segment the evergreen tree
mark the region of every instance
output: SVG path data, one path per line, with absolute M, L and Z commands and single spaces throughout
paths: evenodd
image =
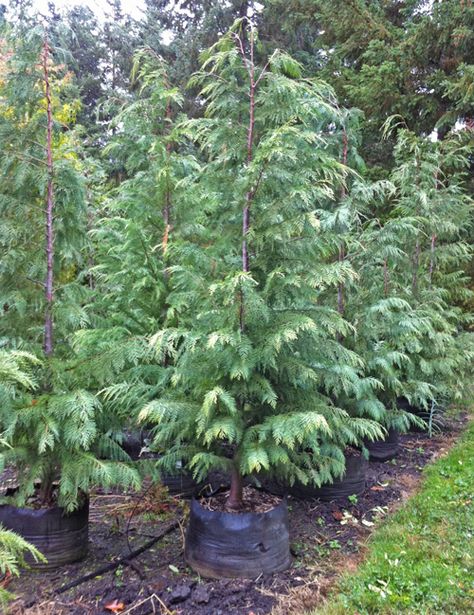
M 97 19 L 90 8 L 79 5 L 73 7 L 67 12 L 62 21 L 62 31 L 58 43 L 70 53 L 70 58 L 68 64 L 75 76 L 81 99 L 81 106 L 77 119 L 78 123 L 86 127 L 88 136 L 95 136 L 99 129 L 97 124 L 98 106 L 103 101 L 104 93 L 104 79 L 103 68 L 107 54 L 103 39 L 103 34 Z
M 8 412 L 14 411 L 13 406 L 19 387 L 34 387 L 34 377 L 31 369 L 37 361 L 33 356 L 23 352 L 8 352 L 0 349 L 0 405 Z M 26 565 L 24 556 L 27 551 L 37 561 L 45 559 L 38 550 L 13 532 L 6 530 L 0 524 L 0 574 L 7 575 L 19 576 L 19 568 Z M 0 591 L 0 607 L 5 607 L 13 596 L 2 587 Z M 0 469 L 3 470 L 3 460 L 0 455 Z M 1 446 L 7 446 L 5 442 L 0 440 Z
M 466 71 L 472 63 L 474 39 L 474 6 L 470 3 L 457 0 L 446 0 L 442 2 L 382 0 L 339 0 L 332 2 L 305 0 L 269 0 L 265 5 L 263 24 L 277 46 L 282 41 L 313 71 L 321 67 L 323 77 L 333 84 L 339 99 L 344 106 L 360 108 L 367 118 L 363 128 L 363 154 L 371 166 L 392 167 L 391 150 L 394 142 L 381 141 L 380 129 L 387 118 L 394 114 L 402 114 L 409 128 L 418 135 L 429 134 L 437 127 L 440 136 L 444 136 L 454 126 L 459 115 L 447 94 L 462 83 Z
M 242 508 L 242 476 L 265 468 L 289 481 L 322 483 L 344 471 L 343 447 L 382 433 L 374 422 L 350 417 L 324 394 L 324 376 L 337 363 L 339 377 L 333 379 L 333 389 L 352 389 L 351 375 L 359 359 L 337 342 L 337 335 L 347 333 L 349 327 L 337 312 L 319 303 L 321 288 L 336 287 L 341 278 L 323 265 L 329 250 L 315 213 L 315 203 L 332 200 L 344 177 L 344 168 L 327 147 L 329 128 L 340 121 L 332 90 L 324 83 L 301 79 L 301 66 L 281 51 L 274 52 L 263 68 L 255 64 L 256 31 L 246 20 L 240 20 L 205 56 L 202 71 L 195 76 L 206 104 L 206 117 L 186 123 L 188 134 L 194 137 L 208 160 L 194 189 L 200 204 L 196 213 L 202 235 L 183 245 L 170 271 L 175 300 L 188 306 L 183 326 L 163 328 L 152 337 L 151 344 L 161 362 L 171 359 L 169 387 L 141 410 L 140 419 L 157 423 L 155 444 L 166 451 L 159 465 L 171 468 L 179 458 L 186 460 L 198 479 L 205 477 L 211 466 L 225 469 L 232 476 L 228 508 Z M 229 444 L 234 453 L 228 457 Z
M 178 86 L 184 88 L 193 73 L 200 68 L 200 53 L 215 43 L 219 37 L 225 34 L 237 18 L 251 17 L 256 21 L 260 8 L 260 3 L 250 0 L 231 0 L 227 2 L 220 2 L 216 0 L 145 0 L 145 18 L 142 25 L 144 42 L 156 52 L 164 56 L 170 67 L 170 77 Z M 196 98 L 198 90 L 192 87 L 185 101 L 185 109 L 192 115 L 200 114 L 200 105 Z
M 198 167 L 195 157 L 180 151 L 181 135 L 175 119 L 179 116 L 182 99 L 180 92 L 170 84 L 166 62 L 147 47 L 136 53 L 133 74 L 136 100 L 126 105 L 115 118 L 116 133 L 105 153 L 125 169 L 127 177 L 120 185 L 112 189 L 104 200 L 92 232 L 96 262 L 90 272 L 96 288 L 87 310 L 92 327 L 76 333 L 76 348 L 95 387 L 101 389 L 104 403 L 114 408 L 114 415 L 124 417 L 115 425 L 117 438 L 121 438 L 124 426 L 129 425 L 138 408 L 156 395 L 163 378 L 163 366 L 154 362 L 147 341 L 148 337 L 167 322 L 174 322 L 177 316 L 168 302 L 169 284 L 168 268 L 172 263 L 173 247 L 183 232 L 192 232 L 188 218 L 192 206 L 183 187 Z
M 406 130 L 400 130 L 395 153 L 396 165 L 389 182 L 382 182 L 378 194 L 385 202 L 386 219 L 370 220 L 359 239 L 364 249 L 354 256 L 356 269 L 360 272 L 360 281 L 350 289 L 348 303 L 348 316 L 357 329 L 354 347 L 365 359 L 369 374 L 379 379 L 383 386 L 377 396 L 381 403 L 378 418 L 387 426 L 406 429 L 411 418 L 397 408 L 397 400 L 402 396 L 416 406 L 425 408 L 434 404 L 443 405 L 461 395 L 472 354 L 472 337 L 460 330 L 465 319 L 460 308 L 454 303 L 467 295 L 463 265 L 471 257 L 467 240 L 471 222 L 472 202 L 463 188 L 463 168 L 466 164 L 466 158 L 458 143 L 447 142 L 435 143 L 418 137 Z
M 42 28 L 37 28 L 21 39 L 13 29 L 7 41 L 8 56 L 0 100 L 0 130 L 4 144 L 0 157 L 2 177 L 0 204 L 3 220 L 1 240 L 4 257 L 0 271 L 1 305 L 0 333 L 3 345 L 12 348 L 25 348 L 42 357 L 36 373 L 37 395 L 23 387 L 13 407 L 0 407 L 0 425 L 5 441 L 0 450 L 4 461 L 15 465 L 20 488 L 15 500 L 22 505 L 35 491 L 36 480 L 41 482 L 40 501 L 45 506 L 55 501 L 70 510 L 78 506 L 93 483 L 138 485 L 138 475 L 124 464 L 98 460 L 114 447 L 103 426 L 107 421 L 94 395 L 81 387 L 73 363 L 74 358 L 68 339 L 74 329 L 84 321 L 85 313 L 80 302 L 86 291 L 80 280 L 86 223 L 83 180 L 77 142 L 67 123 L 74 119 L 76 104 L 63 98 L 69 78 L 53 60 L 53 51 Z M 53 492 L 55 481 L 59 481 L 58 493 Z

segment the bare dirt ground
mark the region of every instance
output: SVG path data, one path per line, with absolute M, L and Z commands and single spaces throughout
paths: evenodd
M 139 495 L 116 495 L 97 492 L 91 498 L 89 553 L 85 560 L 54 571 L 37 573 L 26 571 L 8 586 L 18 597 L 11 607 L 11 615 L 92 615 L 118 613 L 145 615 L 153 613 L 171 615 L 288 615 L 315 606 L 326 593 L 342 570 L 355 569 L 363 555 L 366 540 L 384 517 L 402 503 L 417 489 L 423 467 L 448 450 L 462 428 L 465 418 L 449 422 L 443 434 L 430 438 L 424 433 L 411 433 L 401 437 L 400 453 L 395 460 L 382 463 L 370 462 L 366 490 L 362 496 L 331 502 L 289 500 L 291 544 L 294 565 L 287 571 L 255 580 L 207 580 L 199 578 L 185 563 L 183 557 L 184 528 L 187 510 L 187 503 L 168 496 L 162 488 L 152 488 Z M 103 567 L 129 555 L 133 551 L 162 535 L 168 530 L 166 534 L 136 557 L 111 570 L 101 571 Z M 11 480 L 11 476 L 4 476 L 2 490 Z M 75 582 L 75 586 L 66 591 L 60 591 Z

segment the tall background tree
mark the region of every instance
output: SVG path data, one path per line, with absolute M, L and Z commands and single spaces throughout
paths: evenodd
M 441 138 L 465 115 L 455 113 L 449 95 L 464 78 L 471 64 L 474 51 L 474 8 L 471 2 L 452 0 L 433 2 L 425 0 L 398 1 L 394 0 L 356 0 L 331 2 L 304 0 L 285 2 L 278 0 L 268 0 L 265 5 L 263 21 L 268 26 L 276 44 L 281 41 L 287 44 L 292 52 L 299 51 L 301 59 L 311 71 L 320 68 L 324 77 L 333 84 L 342 105 L 361 109 L 365 113 L 366 121 L 363 130 L 363 154 L 373 166 L 387 167 L 393 164 L 390 147 L 381 142 L 380 130 L 385 120 L 393 114 L 402 114 L 409 129 L 420 135 L 428 135 L 437 128 Z

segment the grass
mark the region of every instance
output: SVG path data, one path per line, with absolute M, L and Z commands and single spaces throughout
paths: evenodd
M 464 615 L 474 612 L 474 422 L 472 422 L 459 443 L 446 456 L 427 468 L 421 490 L 401 509 L 376 531 L 370 542 L 366 560 L 354 574 L 344 576 L 326 603 L 310 615 L 350 615 L 414 613 L 421 615 Z

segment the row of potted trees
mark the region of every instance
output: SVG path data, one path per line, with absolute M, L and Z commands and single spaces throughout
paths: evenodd
M 95 485 L 138 489 L 144 474 L 173 474 L 185 467 L 199 483 L 215 470 L 228 475 L 228 491 L 215 493 L 209 510 L 193 499 L 185 551 L 186 561 L 203 576 L 258 576 L 290 565 L 286 501 L 249 486 L 270 480 L 299 493 L 329 485 L 344 476 L 360 487 L 361 479 L 348 460 L 390 448 L 390 437 L 419 419 L 405 410 L 458 396 L 472 355 L 471 338 L 462 332 L 462 263 L 470 256 L 466 238 L 472 203 L 463 190 L 464 151 L 456 140 L 440 144 L 418 139 L 396 122 L 395 171 L 384 181 L 369 182 L 357 153 L 357 114 L 341 111 L 329 85 L 302 76 L 300 65 L 280 50 L 259 64 L 258 34 L 248 20 L 240 20 L 203 57 L 202 69 L 192 81 L 204 113 L 199 119 L 187 119 L 181 112 L 182 95 L 169 83 L 166 65 L 148 50 L 140 51 L 136 58 L 137 99 L 122 111 L 104 155 L 123 165 L 125 180 L 102 196 L 97 161 L 88 160 L 67 121 L 75 119 L 67 75 L 53 62 L 54 50 L 40 31 L 4 42 L 8 49 L 0 95 L 0 131 L 7 146 L 0 155 L 2 213 L 8 224 L 0 239 L 7 257 L 0 273 L 3 308 L 0 334 L 19 377 L 4 377 L 0 416 L 2 461 L 15 468 L 18 486 L 0 509 L 0 520 L 42 549 L 52 567 L 84 556 L 87 543 L 88 494 Z M 124 449 L 124 433 L 140 426 L 150 431 L 149 448 L 160 456 L 134 461 Z M 10 353 L 27 348 L 35 357 Z

